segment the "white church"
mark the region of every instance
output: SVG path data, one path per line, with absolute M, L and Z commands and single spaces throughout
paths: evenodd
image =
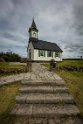
M 36 25 L 34 19 L 33 20 L 31 26 L 29 29 L 29 40 L 27 49 L 28 59 L 30 59 L 34 61 L 51 61 L 49 60 L 54 59 L 56 61 L 62 61 L 62 52 L 63 52 L 60 48 L 56 43 L 49 42 L 41 40 L 39 40 L 38 35 L 38 30 Z

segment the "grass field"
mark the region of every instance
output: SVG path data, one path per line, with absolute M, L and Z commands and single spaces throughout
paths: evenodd
M 19 89 L 21 85 L 20 82 L 18 82 L 4 86 L 0 87 L 0 124 L 12 124 L 13 118 L 11 118 L 10 114 L 9 114 L 11 110 L 15 104 L 15 99 L 17 92 L 18 94 L 18 89 Z
M 61 62 L 57 63 L 57 66 L 70 66 L 83 67 L 83 60 L 64 60 Z
M 21 86 L 20 82 L 15 83 L 4 86 L 0 87 L 0 124 L 12 124 L 13 118 L 9 115 L 11 114 L 9 114 L 11 110 L 15 104 L 15 99 L 16 95 L 18 92 L 18 90 Z M 64 81 L 65 79 L 66 84 L 69 89 L 70 92 L 73 96 L 76 102 L 76 103 L 80 110 L 82 118 L 83 116 L 83 72 L 79 72 L 73 71 L 74 72 L 68 71 L 70 72 L 66 71 L 63 71 L 59 70 L 61 71 L 56 71 L 56 73 L 60 75 L 63 79 Z M 64 62 L 64 61 L 61 63 L 57 63 L 59 64 L 63 64 L 65 65 L 66 64 L 68 64 L 68 62 L 71 63 L 73 63 L 71 62 L 73 61 L 69 62 L 69 60 L 66 61 L 65 59 L 65 62 L 65 64 L 64 64 Z M 77 59 L 75 63 L 78 63 L 77 66 L 81 65 L 79 63 L 81 62 L 77 62 Z M 48 67 L 50 65 L 46 65 L 46 64 L 44 65 Z M 10 66 L 9 64 L 8 66 Z M 11 66 L 13 66 L 12 64 Z
M 61 76 L 64 81 L 65 79 L 66 84 L 69 89 L 70 93 L 72 94 L 77 105 L 80 110 L 82 117 L 83 115 L 83 72 L 75 72 L 61 71 L 57 71 L 55 72 Z
M 61 76 L 64 81 L 65 79 L 66 84 L 69 89 L 70 93 L 72 94 L 77 105 L 80 110 L 81 114 L 82 117 L 83 115 L 83 72 L 69 71 L 65 71 L 61 70 L 57 71 L 57 70 L 54 72 Z M 57 66 L 67 66 L 65 65 L 69 66 L 67 65 L 72 66 L 83 67 L 83 60 L 64 60 L 64 61 L 57 64 Z M 49 68 L 49 64 L 44 64 L 45 66 Z
M 15 63 L 17 64 L 6 62 L 0 62 L 0 68 L 24 68 L 26 66 L 23 64 Z
M 4 62 L 0 62 L 0 76 L 4 76 L 9 75 L 20 73 L 25 71 L 26 65 L 27 64 L 19 63 L 14 63 Z

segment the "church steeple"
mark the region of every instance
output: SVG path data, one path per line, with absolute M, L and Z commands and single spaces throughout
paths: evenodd
M 29 29 L 29 38 L 38 38 L 38 30 L 34 20 L 34 17 L 30 28 Z

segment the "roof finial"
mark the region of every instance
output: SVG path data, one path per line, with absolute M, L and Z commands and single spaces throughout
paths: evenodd
M 32 23 L 31 28 L 36 28 L 37 30 L 37 27 L 34 20 L 34 16 L 33 19 Z

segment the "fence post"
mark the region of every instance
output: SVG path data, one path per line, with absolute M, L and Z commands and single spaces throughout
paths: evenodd
M 27 60 L 27 72 L 32 72 L 32 60 Z
M 48 70 L 53 71 L 56 69 L 56 63 L 54 59 L 51 59 L 50 62 L 50 69 Z

